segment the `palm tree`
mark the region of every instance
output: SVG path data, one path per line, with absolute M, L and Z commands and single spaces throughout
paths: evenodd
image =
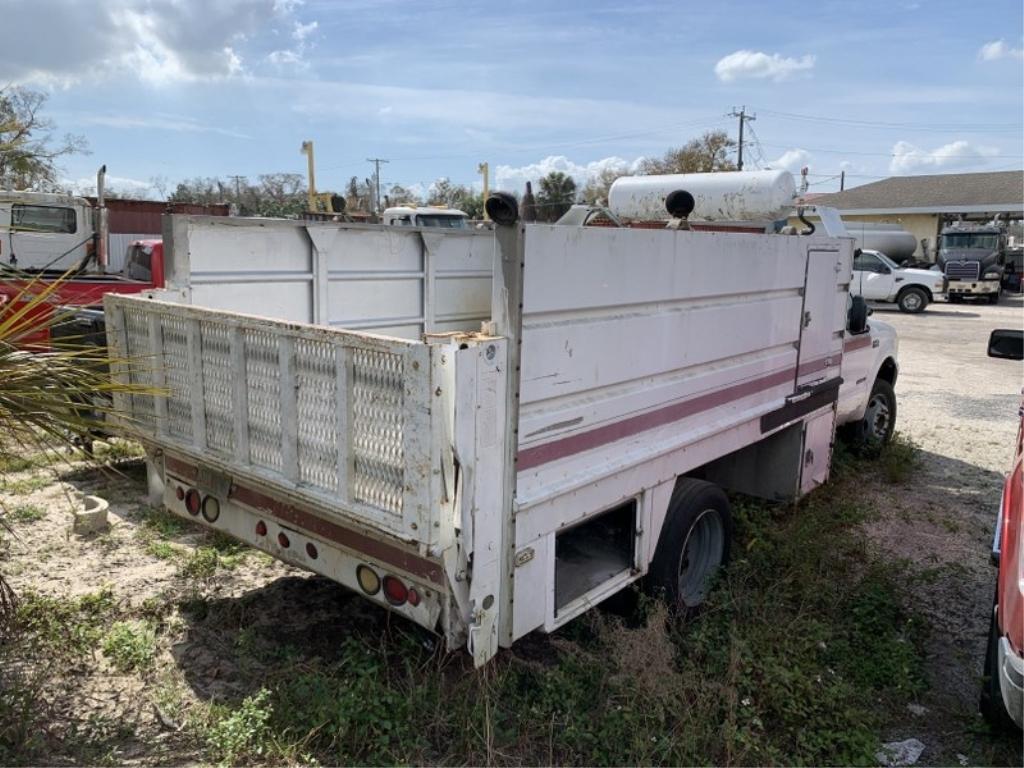
M 44 350 L 40 345 L 40 338 L 48 337 L 51 330 L 68 321 L 73 311 L 56 306 L 54 299 L 66 276 L 54 281 L 28 280 L 24 288 L 10 299 L 0 295 L 0 436 L 0 462 L 8 465 L 12 458 L 58 449 L 72 448 L 90 440 L 95 433 L 101 417 L 111 409 L 111 396 L 116 392 L 144 393 L 141 387 L 120 382 L 111 372 L 112 366 L 106 348 L 71 337 Z M 0 631 L 10 619 L 15 606 L 14 594 L 0 573 Z M 0 526 L 9 529 L 0 506 Z
M 560 218 L 576 200 L 576 183 L 573 178 L 564 173 L 557 171 L 552 171 L 539 181 L 539 190 L 537 202 L 539 208 L 538 216 L 541 220 L 552 222 Z

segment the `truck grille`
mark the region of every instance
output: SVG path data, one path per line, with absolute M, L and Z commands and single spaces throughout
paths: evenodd
M 946 263 L 945 268 L 946 277 L 953 280 L 978 280 L 980 272 L 980 263 L 977 261 L 951 261 Z

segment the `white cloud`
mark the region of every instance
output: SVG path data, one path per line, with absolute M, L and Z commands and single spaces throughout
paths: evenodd
M 562 172 L 572 177 L 576 182 L 578 187 L 584 186 L 588 180 L 595 178 L 605 170 L 613 170 L 626 174 L 637 173 L 644 158 L 640 157 L 633 160 L 613 156 L 583 164 L 576 163 L 563 156 L 549 156 L 537 162 L 517 167 L 506 165 L 498 165 L 494 173 L 493 188 L 513 192 L 522 193 L 527 180 L 537 184 L 539 179 L 554 171 Z
M 99 114 L 86 114 L 77 116 L 76 122 L 85 125 L 94 125 L 122 129 L 141 128 L 147 130 L 159 130 L 183 133 L 210 133 L 238 139 L 251 139 L 253 136 L 237 131 L 206 124 L 192 118 L 159 113 L 150 117 L 138 115 L 120 114 L 107 115 Z
M 245 74 L 242 46 L 251 44 L 253 36 L 286 24 L 293 35 L 308 36 L 316 27 L 316 22 L 301 24 L 290 15 L 298 4 L 279 0 L 223 0 L 211 3 L 181 2 L 177 0 L 5 0 L 3 14 L 4 44 L 0 49 L 0 82 L 27 83 L 64 86 L 116 77 L 137 79 L 152 86 L 223 79 Z
M 815 64 L 816 57 L 810 53 L 799 58 L 784 57 L 776 53 L 770 55 L 760 51 L 739 50 L 724 57 L 717 62 L 714 69 L 718 78 L 724 82 L 730 82 L 741 79 L 770 79 L 777 82 L 785 80 L 797 73 L 812 70 Z
M 144 199 L 151 197 L 154 191 L 151 182 L 125 177 L 112 176 L 108 174 L 105 179 L 106 187 L 119 194 Z M 97 189 L 96 176 L 73 179 L 60 179 L 60 187 L 78 195 L 95 195 Z
M 1018 48 L 1014 48 L 1009 45 L 1002 39 L 986 43 L 979 49 L 978 58 L 984 61 L 992 61 L 1005 58 L 1024 59 L 1024 50 Z
M 297 41 L 302 42 L 318 28 L 318 22 L 315 20 L 306 24 L 296 21 L 293 28 L 292 37 Z
M 922 149 L 906 141 L 899 141 L 894 145 L 890 165 L 890 172 L 894 174 L 911 174 L 925 171 L 946 169 L 978 164 L 978 162 L 999 154 L 999 150 L 993 147 L 975 146 L 964 140 L 958 140 L 942 146 L 931 152 Z
M 790 171 L 791 173 L 798 174 L 802 168 L 809 165 L 811 157 L 810 153 L 806 150 L 797 148 L 787 150 L 776 159 L 766 161 L 766 167 L 774 169 L 782 169 Z

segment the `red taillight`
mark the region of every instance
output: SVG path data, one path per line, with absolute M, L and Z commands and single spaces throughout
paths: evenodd
M 408 597 L 407 597 L 409 605 L 415 607 L 420 604 L 420 596 L 418 592 L 415 588 L 410 588 L 408 591 Z
M 201 506 L 201 497 L 199 493 L 196 489 L 190 489 L 185 495 L 185 505 L 188 512 L 194 516 L 199 514 Z
M 312 559 L 318 559 L 318 551 L 316 547 L 313 543 L 307 542 L 305 549 L 308 556 Z
M 277 539 L 279 544 L 283 548 L 288 548 L 290 545 L 290 541 L 287 535 L 283 532 L 279 532 Z
M 267 527 L 265 522 L 261 520 L 257 522 L 255 529 L 256 534 L 259 536 L 265 536 L 267 533 Z
M 184 499 L 185 495 L 185 490 L 180 486 L 178 486 L 175 492 L 176 498 L 180 501 Z
M 384 577 L 383 582 L 383 589 L 385 597 L 390 604 L 397 606 L 403 605 L 408 600 L 408 591 L 406 587 L 400 580 L 393 576 L 389 575 Z

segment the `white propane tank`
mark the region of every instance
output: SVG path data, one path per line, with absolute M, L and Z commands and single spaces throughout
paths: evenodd
M 696 206 L 688 219 L 710 221 L 764 221 L 785 218 L 795 205 L 796 189 L 792 174 L 783 170 L 766 170 L 620 177 L 611 185 L 608 199 L 609 209 L 617 217 L 632 220 L 664 220 L 670 217 L 665 208 L 666 197 L 673 191 L 684 190 L 692 195 Z

